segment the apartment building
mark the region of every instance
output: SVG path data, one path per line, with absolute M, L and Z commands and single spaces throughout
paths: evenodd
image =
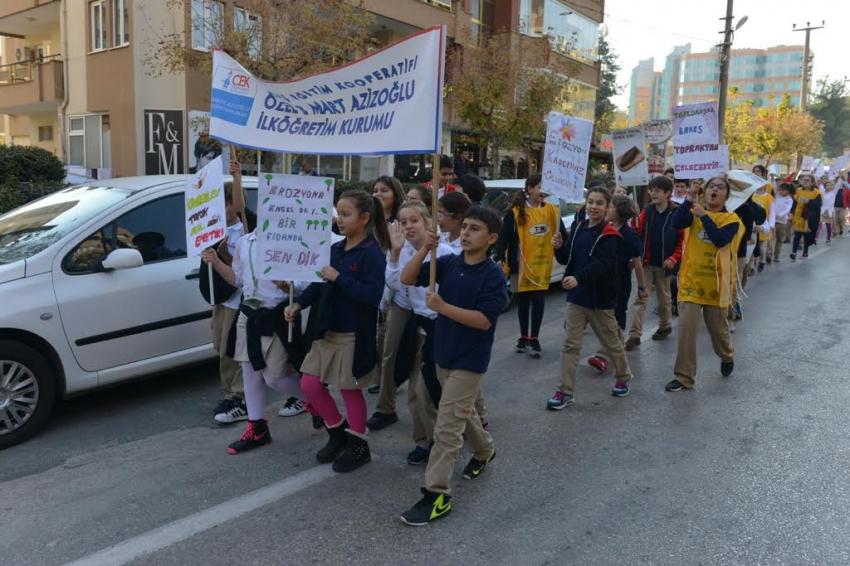
M 250 0 L 183 0 L 182 5 L 169 0 L 1 0 L 0 5 L 0 143 L 36 145 L 50 151 L 91 178 L 189 172 L 195 165 L 195 146 L 209 112 L 209 76 L 195 71 L 172 73 L 154 68 L 149 56 L 162 37 L 183 33 L 188 48 L 201 52 L 210 50 L 213 40 L 207 29 L 224 19 L 236 26 L 251 23 Z M 485 34 L 503 34 L 506 49 L 519 49 L 527 66 L 562 67 L 570 76 L 570 112 L 592 119 L 599 79 L 597 29 L 603 18 L 604 0 L 565 1 L 561 0 L 363 0 L 364 8 L 376 15 L 372 32 L 378 47 L 433 25 L 447 25 L 450 43 L 475 42 Z M 289 156 L 280 166 L 288 170 L 307 160 L 319 174 L 354 179 L 370 179 L 380 173 L 394 173 L 400 164 L 391 157 Z M 454 154 L 460 146 L 483 154 L 475 132 L 467 132 L 447 107 L 444 117 L 442 150 Z
M 719 55 L 716 51 L 692 53 L 690 43 L 676 48 L 666 57 L 664 71 L 651 73 L 652 60 L 641 61 L 632 71 L 632 86 L 629 110 L 630 123 L 638 124 L 648 119 L 669 119 L 674 106 L 718 99 L 720 70 Z M 736 88 L 741 99 L 752 100 L 755 107 L 777 106 L 787 93 L 793 106 L 800 106 L 803 69 L 804 47 L 781 45 L 764 49 L 736 49 L 732 51 L 729 73 L 729 87 Z M 651 81 L 652 99 L 647 103 L 645 92 L 646 85 Z

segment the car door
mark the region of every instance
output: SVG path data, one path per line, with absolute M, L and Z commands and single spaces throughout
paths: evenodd
M 71 348 L 80 366 L 89 371 L 100 371 L 205 346 L 210 343 L 210 306 L 202 299 L 198 287 L 197 273 L 199 258 L 187 258 L 184 222 L 184 197 L 180 186 L 167 194 L 160 193 L 125 210 L 59 257 L 54 268 L 54 286 L 63 325 Z M 112 250 L 120 247 L 138 249 L 144 261 L 143 266 L 98 273 L 96 264 Z

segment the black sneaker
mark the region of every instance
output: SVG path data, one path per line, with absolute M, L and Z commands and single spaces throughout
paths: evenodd
M 722 376 L 726 377 L 730 376 L 733 372 L 734 368 L 734 361 L 730 361 L 728 362 L 721 362 L 721 372 Z
M 463 471 L 463 478 L 470 480 L 477 479 L 481 474 L 489 463 L 495 458 L 496 452 L 494 448 L 491 455 L 484 461 L 471 458 L 469 462 Z
M 515 348 L 515 352 L 523 354 L 528 352 L 528 339 L 524 337 L 520 337 L 517 341 Z
M 233 400 L 229 409 L 223 413 L 219 413 L 214 416 L 214 421 L 219 425 L 229 425 L 238 422 L 248 420 L 248 416 L 247 407 L 243 400 Z
M 402 514 L 400 518 L 402 522 L 410 526 L 424 526 L 431 522 L 444 517 L 450 513 L 452 509 L 450 495 L 434 493 L 422 488 L 423 497 L 412 507 L 409 510 Z
M 687 389 L 680 381 L 674 379 L 667 383 L 665 387 L 665 391 L 670 392 L 678 392 Z
M 424 464 L 428 461 L 430 454 L 430 447 L 427 449 L 417 445 L 407 456 L 407 463 L 410 465 L 420 465 Z
M 530 357 L 537 359 L 541 357 L 542 353 L 542 349 L 539 340 L 536 338 L 532 338 L 528 340 L 529 349 L 528 353 Z
M 663 340 L 670 336 L 672 333 L 672 328 L 658 328 L 652 336 L 652 340 L 658 341 Z
M 367 427 L 372 431 L 380 430 L 397 422 L 398 422 L 398 416 L 394 413 L 390 415 L 384 414 L 380 412 L 376 412 L 367 420 Z
M 266 421 L 261 419 L 254 421 L 249 420 L 245 430 L 239 440 L 229 445 L 227 449 L 229 454 L 234 455 L 265 445 L 271 443 L 271 438 Z
M 217 414 L 225 413 L 231 409 L 234 403 L 234 399 L 221 399 L 218 403 L 213 410 L 213 415 L 219 415 Z
M 795 262 L 796 260 L 796 253 L 792 253 L 788 255 L 790 256 L 789 257 L 792 262 Z
M 758 265 L 757 270 L 759 273 L 763 272 L 763 271 L 765 267 L 765 263 L 763 262 L 759 262 Z

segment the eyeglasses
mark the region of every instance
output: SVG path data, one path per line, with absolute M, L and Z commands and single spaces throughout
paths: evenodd
M 711 188 L 718 189 L 726 189 L 725 185 L 721 183 L 711 183 L 705 186 L 706 189 L 713 189 Z

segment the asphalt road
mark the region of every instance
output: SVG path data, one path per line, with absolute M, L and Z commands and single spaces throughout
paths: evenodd
M 662 389 L 671 376 L 676 341 L 651 342 L 652 318 L 641 350 L 629 355 L 635 377 L 631 396 L 621 400 L 609 396 L 613 379 L 581 368 L 575 405 L 557 414 L 543 409 L 556 384 L 564 296 L 552 291 L 542 333 L 545 357 L 537 361 L 512 352 L 517 332 L 514 310 L 502 317 L 485 390 L 498 456 L 479 481 L 463 481 L 458 474 L 469 456 L 465 451 L 458 466 L 453 514 L 421 530 L 402 526 L 397 516 L 417 500 L 423 469 L 405 465 L 404 456 L 412 446 L 404 394 L 399 407 L 401 423 L 372 434 L 373 462 L 352 475 L 336 476 L 313 458 L 326 436 L 311 430 L 308 417 L 271 418 L 273 445 L 234 458 L 224 449 L 242 430 L 213 426 L 209 412 L 218 395 L 215 366 L 201 366 L 64 402 L 43 435 L 0 453 L 0 556 L 4 565 L 53 565 L 79 560 L 81 564 L 467 564 L 850 564 L 850 483 L 845 475 L 850 452 L 846 414 L 849 403 L 846 289 L 850 270 L 850 235 L 830 246 L 819 245 L 808 260 L 775 265 L 751 279 L 744 319 L 734 337 L 737 353 L 735 375 L 724 380 L 703 331 L 697 390 L 672 395 Z M 592 353 L 595 342 L 588 334 L 586 352 Z M 279 398 L 269 408 L 276 413 Z

